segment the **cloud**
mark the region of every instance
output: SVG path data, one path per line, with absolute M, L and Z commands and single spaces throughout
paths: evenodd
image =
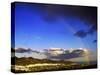
M 75 51 L 70 52 L 72 53 L 68 52 L 64 54 L 58 54 L 57 56 L 53 56 L 49 55 L 49 59 L 57 59 L 61 60 L 74 58 L 81 57 L 83 57 L 84 53 L 84 51 L 82 50 L 73 50 Z
M 96 43 L 97 41 L 98 40 L 93 40 L 93 43 Z
M 78 37 L 84 38 L 87 34 L 88 33 L 83 30 L 78 30 L 80 31 L 77 31 L 74 35 Z
M 85 36 L 95 33 L 93 32 L 97 32 L 97 25 L 91 25 L 90 24 L 89 29 L 85 30 L 81 30 L 77 31 L 74 35 L 81 38 L 87 37 Z
M 43 13 L 45 14 L 41 16 L 43 16 L 42 19 L 47 22 L 52 22 L 56 21 L 56 20 L 58 17 L 59 16 L 63 17 L 64 19 L 68 17 L 66 16 L 71 16 L 80 18 L 80 19 L 86 23 L 88 23 L 85 25 L 90 25 L 91 24 L 96 25 L 97 19 L 97 8 L 95 7 L 79 6 L 75 6 L 67 5 L 53 5 L 47 4 L 40 6 L 43 8 L 41 10 L 45 11 Z
M 93 61 L 97 61 L 97 51 L 89 51 L 89 54 L 85 57 L 79 57 L 68 59 L 69 61 L 78 62 L 82 62 L 86 61 L 89 62 Z
M 38 51 L 30 49 L 19 48 L 15 50 L 15 53 L 12 53 L 12 57 L 16 56 L 16 57 L 20 58 L 23 57 L 31 57 L 39 59 L 46 59 L 48 57 L 46 55 Z
M 30 49 L 19 48 L 15 50 L 15 52 L 20 53 L 31 53 L 33 51 Z
M 61 17 L 66 20 L 66 18 L 72 16 L 70 17 L 74 17 L 79 18 L 83 23 L 84 21 L 84 25 L 86 25 L 88 27 L 87 30 L 81 30 L 77 31 L 74 35 L 78 37 L 83 38 L 87 36 L 89 34 L 94 34 L 92 33 L 97 32 L 97 7 L 93 7 L 89 6 L 91 7 L 85 6 L 79 6 L 65 5 L 58 5 L 44 4 L 46 5 L 41 5 L 42 8 L 40 9 L 42 10 L 44 14 L 42 14 L 42 18 L 45 22 L 49 23 L 53 23 L 57 21 L 58 20 L 59 22 L 58 18 Z

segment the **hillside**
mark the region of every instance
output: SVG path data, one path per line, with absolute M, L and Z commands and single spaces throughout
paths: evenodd
M 80 69 L 84 69 L 93 68 L 97 68 L 97 64 L 78 64 L 74 62 L 61 60 L 57 61 L 50 60 L 44 59 L 37 59 L 30 57 L 26 58 L 24 57 L 22 58 L 12 57 L 12 61 L 16 61 L 14 62 L 12 62 L 11 69 L 12 72 L 20 73 L 25 72 L 34 72 L 49 71 L 63 70 L 67 70 Z

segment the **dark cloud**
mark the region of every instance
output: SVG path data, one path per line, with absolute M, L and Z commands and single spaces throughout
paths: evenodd
M 52 19 L 56 19 L 55 20 L 59 17 L 58 16 L 64 17 L 62 18 L 67 18 L 67 16 L 72 16 L 80 18 L 80 19 L 86 23 L 88 23 L 85 25 L 96 25 L 97 17 L 97 8 L 95 7 L 82 6 L 78 6 L 66 5 L 56 5 L 46 4 L 41 6 L 43 7 L 42 11 L 43 10 L 45 15 L 43 15 L 43 20 L 49 22 L 47 21 L 51 22 L 50 21 L 52 22 Z M 49 18 L 47 19 L 49 20 L 45 20 L 45 17 Z
M 82 37 L 80 38 L 86 37 L 86 35 L 90 34 L 94 34 L 92 33 L 97 32 L 97 25 L 91 25 L 89 29 L 85 30 L 81 30 L 77 31 L 74 35 L 78 37 Z
M 60 60 L 73 58 L 80 57 L 78 54 L 74 54 L 70 53 L 71 54 L 61 54 L 57 56 L 50 56 L 49 59 L 60 59 Z
M 60 54 L 56 56 L 49 56 L 49 59 L 60 59 L 61 60 L 73 58 L 82 57 L 86 54 L 85 53 L 83 50 L 75 50 L 70 53 L 68 52 L 64 54 Z
M 25 53 L 26 52 L 31 53 L 33 51 L 30 49 L 19 48 L 15 50 L 15 52 L 20 53 Z
M 78 30 L 80 31 L 77 31 L 74 35 L 78 37 L 84 38 L 87 34 L 88 33 L 83 30 Z
M 80 6 L 66 5 L 56 5 L 46 4 L 41 6 L 43 7 L 42 10 L 43 10 L 45 15 L 42 16 L 42 18 L 45 22 L 52 23 L 56 22 L 59 17 L 59 16 L 66 20 L 66 18 L 71 16 L 79 18 L 79 19 L 86 24 L 83 25 L 86 25 L 88 27 L 87 30 L 82 30 L 78 31 L 74 34 L 75 36 L 83 38 L 84 37 L 89 34 L 94 34 L 92 33 L 97 32 L 97 7 L 87 6 Z
M 93 43 L 96 43 L 97 41 L 98 40 L 93 40 Z
M 34 7 L 35 5 L 37 9 L 40 9 L 38 11 L 42 13 L 40 13 L 41 15 L 41 19 L 48 23 L 53 23 L 57 21 L 59 19 L 57 18 L 63 17 L 61 18 L 65 19 L 66 22 L 68 16 L 69 17 L 74 17 L 79 18 L 82 22 L 86 23 L 83 25 L 86 25 L 88 27 L 87 30 L 83 31 L 78 31 L 76 32 L 76 36 L 82 37 L 82 38 L 89 34 L 92 34 L 97 31 L 97 7 L 93 6 L 86 6 L 72 5 L 68 5 L 54 4 L 46 4 L 38 3 L 40 4 L 36 3 L 36 5 L 34 2 Z

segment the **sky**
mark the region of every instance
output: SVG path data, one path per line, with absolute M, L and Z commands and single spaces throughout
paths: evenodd
M 40 50 L 48 48 L 62 48 L 66 49 L 75 48 L 88 48 L 92 50 L 96 50 L 97 48 L 97 21 L 97 9 L 96 7 L 78 6 L 58 5 L 35 3 L 30 3 L 16 2 L 15 4 L 15 8 L 12 9 L 12 11 L 15 11 L 15 34 L 12 32 L 13 34 L 11 35 L 15 35 L 15 45 L 16 48 L 22 47 L 23 48 L 30 48 L 38 50 Z

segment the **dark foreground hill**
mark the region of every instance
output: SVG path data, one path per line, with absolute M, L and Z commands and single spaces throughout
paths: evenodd
M 70 61 L 66 61 L 62 60 L 57 61 L 46 59 L 37 59 L 30 57 L 26 57 L 28 58 L 24 57 L 20 58 L 14 57 L 10 58 L 13 60 L 11 61 L 15 61 L 10 64 L 15 65 L 15 64 L 18 65 L 27 65 L 31 64 L 44 63 L 58 63 L 63 64 L 64 63 L 69 64 L 74 63 Z
M 74 62 L 61 60 L 57 61 L 50 60 L 44 59 L 39 60 L 41 59 L 35 59 L 31 57 L 25 58 L 26 57 L 21 58 L 14 57 L 10 58 L 13 60 L 11 61 L 16 61 L 11 63 L 12 64 L 11 69 L 12 72 L 20 73 L 27 72 L 35 72 L 50 71 L 65 70 L 71 70 L 80 69 L 84 69 L 97 68 L 97 64 L 85 64 L 87 63 L 83 64 L 79 64 Z

